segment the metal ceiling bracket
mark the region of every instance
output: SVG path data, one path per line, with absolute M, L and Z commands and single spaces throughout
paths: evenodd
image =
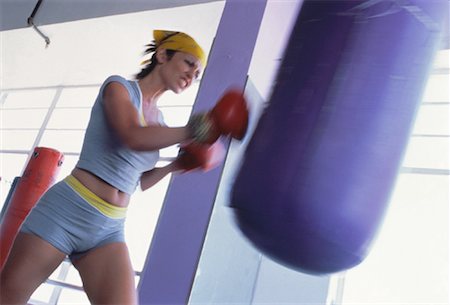
M 36 32 L 44 39 L 46 43 L 46 46 L 47 48 L 50 43 L 50 41 L 49 37 L 44 34 L 34 23 L 34 18 L 43 0 L 38 0 L 38 1 L 31 15 L 29 16 L 27 20 L 28 25 L 33 27 Z

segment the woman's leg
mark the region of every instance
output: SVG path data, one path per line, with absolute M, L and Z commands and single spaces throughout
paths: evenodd
M 79 272 L 82 279 L 84 288 L 92 304 L 125 305 L 134 305 L 138 304 L 134 278 L 134 271 L 132 267 L 127 246 L 122 242 L 115 242 L 91 250 L 86 254 L 72 262 Z
M 0 275 L 0 304 L 26 304 L 32 294 L 53 272 L 61 263 L 67 255 L 35 235 L 19 232 L 16 238 L 8 258 Z

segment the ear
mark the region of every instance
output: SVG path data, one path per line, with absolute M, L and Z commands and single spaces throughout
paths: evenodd
M 156 51 L 156 57 L 158 61 L 160 64 L 164 63 L 168 61 L 168 57 L 167 54 L 166 49 L 162 48 Z

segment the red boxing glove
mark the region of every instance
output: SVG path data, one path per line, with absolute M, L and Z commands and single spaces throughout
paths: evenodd
M 230 89 L 221 98 L 214 108 L 212 109 L 211 114 L 218 128 L 222 134 L 230 135 L 238 140 L 242 140 L 245 135 L 248 125 L 248 118 L 249 114 L 246 100 L 242 92 L 236 89 Z
M 188 122 L 188 126 L 190 130 L 193 140 L 198 143 L 211 144 L 217 141 L 221 134 L 219 129 L 218 129 L 217 125 L 212 117 L 210 111 L 205 113 L 200 113 L 192 115 Z
M 221 135 L 228 135 L 241 141 L 245 135 L 248 125 L 248 116 L 249 116 L 247 104 L 243 94 L 239 91 L 234 89 L 232 90 L 228 90 L 220 99 L 216 105 L 211 111 L 206 113 L 194 114 L 188 122 L 188 127 L 190 128 L 193 139 L 197 142 L 210 144 L 215 142 Z
M 222 142 L 219 140 L 211 145 L 198 143 L 194 142 L 182 147 L 181 152 L 176 161 L 181 169 L 187 172 L 196 169 L 200 169 L 206 172 L 216 167 L 223 161 L 225 154 L 225 150 Z

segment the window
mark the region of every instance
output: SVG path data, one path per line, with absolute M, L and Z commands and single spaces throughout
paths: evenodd
M 362 264 L 344 273 L 334 277 L 333 282 L 336 294 L 330 298 L 329 304 L 339 305 L 368 304 L 387 305 L 396 304 L 401 305 L 448 304 L 449 298 L 449 176 L 450 172 L 449 165 L 450 130 L 449 125 L 449 96 L 450 50 L 441 50 L 438 55 L 419 110 L 404 160 L 383 226 L 370 254 Z
M 25 89 L 3 93 L 1 113 L 2 121 L 1 129 L 2 143 L 0 153 L 1 163 L 1 206 L 4 202 L 14 178 L 21 175 L 29 155 L 36 146 L 50 147 L 64 153 L 64 161 L 57 180 L 69 175 L 77 162 L 91 109 L 100 85 L 85 85 L 34 90 Z M 137 191 L 132 198 L 128 213 L 125 232 L 132 262 L 136 270 L 136 285 L 139 281 L 140 273 L 144 266 L 145 260 L 152 236 L 170 179 L 167 177 L 154 187 L 144 192 Z M 43 302 L 52 304 L 56 301 L 63 303 L 87 303 L 87 299 L 81 287 L 81 281 L 78 274 L 67 260 L 50 276 L 49 280 L 38 289 L 32 296 L 32 302 L 37 303 Z M 167 95 L 161 103 L 166 123 L 170 126 L 179 126 L 186 123 L 193 106 L 184 102 L 177 103 L 173 96 Z M 161 159 L 158 166 L 177 156 L 178 147 L 174 146 L 164 149 L 161 153 Z M 195 96 L 199 83 L 196 83 L 187 91 Z M 169 104 L 166 99 L 171 99 Z

